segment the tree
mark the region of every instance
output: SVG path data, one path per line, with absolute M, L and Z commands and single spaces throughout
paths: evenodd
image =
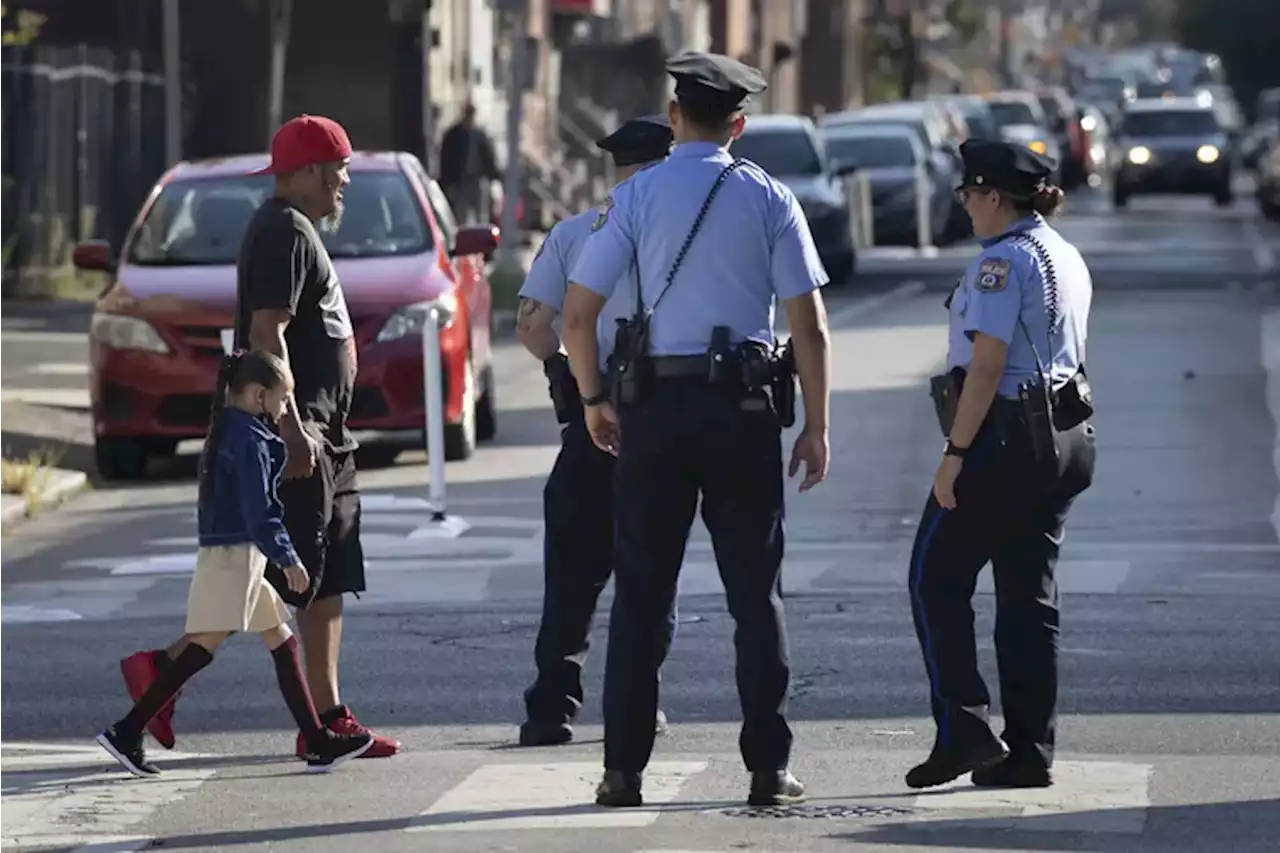
M 11 28 L 10 23 L 7 19 L 9 12 L 3 3 L 0 3 L 0 20 L 4 20 L 2 35 L 0 41 L 5 46 L 21 46 L 31 44 L 38 36 L 40 29 L 47 19 L 44 15 L 28 10 L 23 9 L 18 11 L 15 17 L 16 28 Z

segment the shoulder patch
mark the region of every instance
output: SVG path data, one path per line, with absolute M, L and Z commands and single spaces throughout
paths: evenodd
M 611 194 L 599 207 L 597 216 L 590 229 L 594 232 L 597 231 L 605 225 L 607 221 L 614 204 L 614 200 Z
M 1010 261 L 1003 259 L 987 259 L 980 262 L 975 281 L 977 290 L 984 293 L 999 292 L 1006 287 L 1011 267 Z

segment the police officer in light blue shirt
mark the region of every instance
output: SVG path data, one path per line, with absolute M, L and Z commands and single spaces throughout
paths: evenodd
M 562 308 L 569 275 L 601 212 L 595 208 L 556 224 L 543 242 L 520 291 L 517 336 L 531 354 L 543 362 L 558 420 L 563 424 L 562 447 L 544 489 L 545 540 L 543 613 L 535 648 L 537 679 L 525 692 L 526 720 L 520 728 L 519 742 L 523 747 L 563 744 L 573 739 L 572 723 L 583 703 L 582 674 L 597 600 L 608 581 L 613 566 L 613 456 L 595 447 L 585 426 L 582 403 L 553 323 Z M 666 116 L 656 115 L 630 120 L 596 144 L 612 156 L 619 181 L 668 156 L 673 133 Z M 634 269 L 628 269 L 614 295 L 601 312 L 597 333 L 599 369 L 603 370 L 613 345 L 615 319 L 627 316 L 628 295 L 634 288 Z M 674 601 L 662 638 L 664 659 L 675 631 Z M 665 730 L 665 715 L 656 712 L 656 730 Z
M 819 289 L 828 281 L 800 206 L 790 190 L 753 163 L 734 160 L 727 149 L 743 129 L 746 100 L 766 87 L 759 72 L 725 56 L 689 53 L 668 61 L 677 97 L 667 108 L 677 143 L 668 159 L 616 187 L 572 272 L 564 309 L 564 341 L 586 408 L 587 425 L 597 446 L 617 454 L 615 580 L 605 684 L 605 771 L 595 802 L 608 806 L 640 806 L 642 773 L 651 756 L 664 619 L 672 607 L 687 539 L 699 499 L 737 629 L 738 684 L 744 720 L 739 744 L 751 779 L 749 802 L 761 806 L 800 801 L 805 789 L 788 770 L 792 738 L 785 716 L 790 670 L 778 580 L 783 550 L 783 469 L 779 418 L 760 378 L 770 370 L 776 302 L 786 307 L 804 400 L 805 424 L 792 456 L 792 475 L 805 463 L 804 491 L 823 480 L 827 463 L 828 374 L 826 320 Z M 599 378 L 596 325 L 600 310 L 625 286 L 622 273 L 635 264 L 640 288 L 627 294 L 635 314 L 611 371 L 616 408 Z
M 1053 162 L 1022 145 L 975 139 L 960 147 L 966 171 L 958 193 L 983 247 L 949 298 L 948 374 L 934 378 L 934 397 L 947 441 L 916 536 L 909 581 L 914 619 L 928 674 L 937 735 L 931 755 L 906 775 L 907 785 L 918 788 L 944 784 L 970 771 L 975 786 L 1038 787 L 1050 785 L 1054 749 L 1059 618 L 1054 574 L 1069 506 L 1092 482 L 1095 458 L 1091 399 L 1083 366 L 1092 292 L 1091 275 L 1079 252 L 1045 221 L 1062 205 L 1063 190 L 1048 184 Z M 996 590 L 996 645 L 1005 729 L 998 738 L 988 724 L 989 693 L 978 671 L 971 601 L 978 574 L 990 561 Z

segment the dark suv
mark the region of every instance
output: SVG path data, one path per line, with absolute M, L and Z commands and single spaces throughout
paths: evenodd
M 1124 207 L 1131 196 L 1145 194 L 1210 194 L 1218 206 L 1225 207 L 1233 203 L 1230 138 L 1222 127 L 1212 106 L 1194 99 L 1135 100 L 1127 106 L 1117 133 L 1120 163 L 1113 185 L 1113 202 L 1117 208 Z

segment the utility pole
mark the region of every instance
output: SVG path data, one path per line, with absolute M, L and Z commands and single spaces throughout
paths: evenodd
M 521 190 L 523 165 L 520 141 L 523 118 L 523 97 L 533 77 L 531 47 L 527 34 L 529 19 L 528 0 L 509 0 L 507 7 L 511 10 L 510 45 L 510 64 L 508 76 L 507 109 L 506 170 L 500 240 L 500 264 L 518 264 L 517 254 L 521 244 L 517 214 L 517 207 Z
M 268 147 L 274 134 L 283 122 L 284 83 L 292 13 L 292 0 L 272 0 L 270 5 L 271 13 L 271 46 L 267 126 L 268 138 Z
M 167 166 L 173 166 L 182 159 L 182 135 L 183 121 L 182 108 L 181 53 L 179 9 L 179 0 L 164 0 L 162 9 L 163 21 L 163 57 L 165 80 L 165 146 Z

